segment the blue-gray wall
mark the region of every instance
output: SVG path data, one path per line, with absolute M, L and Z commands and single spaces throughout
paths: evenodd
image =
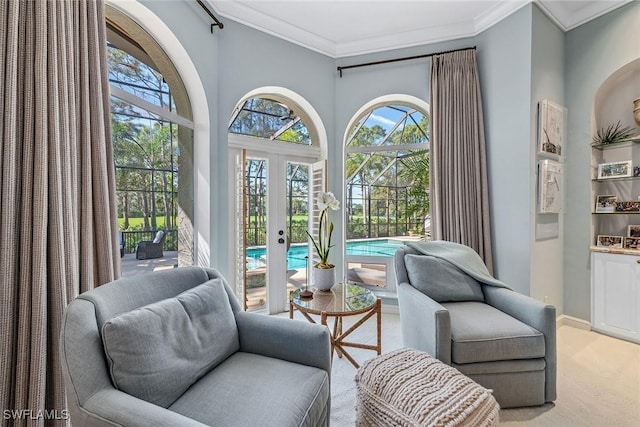
M 526 6 L 477 36 L 478 59 L 485 123 L 492 236 L 495 275 L 521 293 L 529 295 L 530 257 L 530 221 L 531 201 L 529 172 L 531 160 L 530 148 L 531 92 L 531 6 Z
M 530 295 L 539 300 L 548 302 L 556 306 L 558 315 L 563 313 L 564 220 L 566 208 L 559 214 L 538 214 L 537 163 L 545 158 L 537 154 L 538 139 L 537 130 L 538 125 L 537 108 L 540 101 L 546 99 L 562 106 L 566 106 L 564 94 L 564 33 L 536 6 L 532 6 L 532 45 L 531 64 L 532 68 L 530 108 L 530 147 L 533 160 L 530 164 L 531 216 L 531 252 Z M 551 230 L 551 233 L 537 233 L 536 229 Z M 566 151 L 566 140 L 562 145 Z

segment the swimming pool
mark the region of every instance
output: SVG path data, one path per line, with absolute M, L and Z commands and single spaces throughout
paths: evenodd
M 370 256 L 393 256 L 397 248 L 403 245 L 401 241 L 385 239 L 377 239 L 373 240 L 347 241 L 347 255 Z M 307 245 L 302 244 L 291 246 L 287 254 L 287 265 L 288 269 L 296 269 L 305 268 L 306 264 L 305 257 L 308 253 Z M 266 266 L 265 263 L 266 248 L 247 248 L 247 269 L 250 270 Z

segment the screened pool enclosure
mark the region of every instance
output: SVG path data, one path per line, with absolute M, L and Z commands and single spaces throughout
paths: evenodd
M 303 113 L 280 100 L 258 97 L 245 100 L 235 110 L 229 124 L 230 144 L 243 148 L 244 159 L 236 164 L 237 174 L 236 193 L 242 195 L 241 207 L 243 219 L 239 227 L 237 246 L 245 248 L 236 254 L 243 260 L 245 296 L 249 309 L 263 307 L 265 302 L 262 298 L 253 304 L 251 294 L 267 286 L 269 263 L 278 248 L 278 242 L 286 244 L 286 254 L 280 263 L 287 265 L 286 281 L 290 289 L 306 284 L 308 267 L 305 256 L 314 256 L 309 251 L 307 231 L 313 228 L 315 195 L 319 187 L 314 181 L 313 159 L 314 133 Z M 387 273 L 395 248 L 408 239 L 429 238 L 429 186 L 428 115 L 412 107 L 393 104 L 372 109 L 356 121 L 345 144 L 344 199 L 340 211 L 332 212 L 332 222 L 340 221 L 339 215 L 344 215 L 347 242 L 345 248 L 347 280 L 380 289 L 388 285 Z M 274 186 L 269 181 L 274 178 L 278 159 L 272 154 L 276 150 L 287 158 L 280 171 L 283 184 Z M 269 203 L 275 201 L 283 207 L 280 211 L 269 209 Z M 362 252 L 363 246 L 375 249 Z M 270 234 L 281 233 L 270 240 Z

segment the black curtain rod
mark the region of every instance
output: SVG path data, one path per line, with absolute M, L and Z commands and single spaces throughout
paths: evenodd
M 223 23 L 218 20 L 208 8 L 201 0 L 196 0 L 196 1 L 205 11 L 209 16 L 216 23 L 212 23 L 210 28 L 211 32 L 212 34 L 213 32 L 213 26 L 218 26 L 222 30 L 224 26 Z
M 471 47 L 444 51 L 427 54 L 413 56 L 379 61 L 357 64 L 345 66 L 338 66 L 337 69 L 339 72 L 340 78 L 342 78 L 342 71 L 347 69 L 383 64 L 397 62 L 416 59 L 431 57 L 437 55 L 451 53 L 461 51 L 470 50 L 474 50 L 477 48 L 475 46 Z

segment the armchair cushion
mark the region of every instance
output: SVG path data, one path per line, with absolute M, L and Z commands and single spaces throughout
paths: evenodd
M 544 335 L 539 331 L 487 304 L 476 302 L 455 302 L 442 304 L 449 312 L 451 320 L 452 362 L 456 364 L 463 364 L 493 361 L 543 358 L 545 354 L 545 344 Z
M 408 277 L 411 285 L 432 299 L 437 302 L 456 301 L 484 301 L 484 296 L 482 290 L 482 285 L 472 277 L 466 274 L 449 262 L 445 260 L 431 256 L 408 254 L 404 257 Z
M 322 420 L 327 419 L 329 408 L 327 403 L 330 399 L 329 377 L 326 371 L 309 366 L 256 354 L 239 351 L 233 355 L 207 374 L 170 406 L 170 410 L 210 426 L 316 426 L 323 425 Z
M 160 243 L 161 243 L 165 234 L 165 233 L 163 230 L 159 230 L 156 234 L 154 240 L 151 242 L 155 244 Z
M 102 329 L 103 342 L 113 384 L 119 389 L 133 396 L 166 408 L 185 392 L 196 381 L 239 349 L 239 339 L 235 320 L 222 279 L 216 278 L 188 290 L 172 298 L 162 300 L 116 316 L 106 321 Z

